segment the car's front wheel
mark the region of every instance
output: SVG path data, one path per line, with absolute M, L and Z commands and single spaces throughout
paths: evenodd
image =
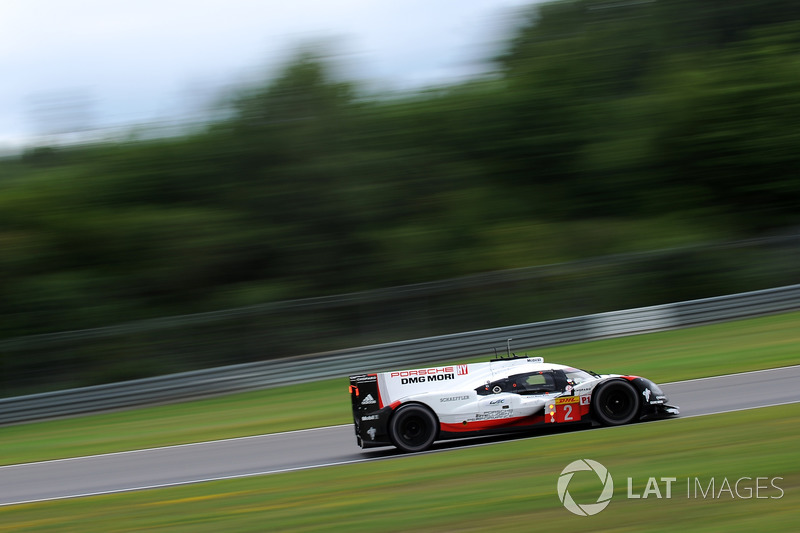
M 389 435 L 394 445 L 403 452 L 418 452 L 429 448 L 434 441 L 438 431 L 438 421 L 429 408 L 416 404 L 409 404 L 398 408 L 391 419 L 389 427 Z
M 634 387 L 628 381 L 616 380 L 599 385 L 597 390 L 593 393 L 593 412 L 598 421 L 604 425 L 611 426 L 627 424 L 636 419 L 639 413 L 639 397 Z

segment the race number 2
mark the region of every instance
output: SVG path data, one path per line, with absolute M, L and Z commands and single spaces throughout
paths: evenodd
M 551 418 L 553 418 L 552 422 L 558 423 L 575 421 L 581 419 L 577 408 L 580 401 L 580 397 L 576 396 L 571 397 L 561 397 L 555 399 L 555 408 Z

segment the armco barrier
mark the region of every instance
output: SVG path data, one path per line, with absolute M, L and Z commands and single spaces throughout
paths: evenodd
M 355 373 L 370 372 L 460 360 L 493 354 L 495 349 L 504 351 L 506 339 L 512 338 L 516 348 L 534 348 L 671 329 L 796 310 L 800 309 L 800 284 L 776 288 L 703 299 L 527 324 L 518 325 L 375 345 L 319 354 L 229 366 L 97 386 L 0 399 L 0 424 L 6 424 L 177 401 L 234 392 L 258 389 L 344 376 Z

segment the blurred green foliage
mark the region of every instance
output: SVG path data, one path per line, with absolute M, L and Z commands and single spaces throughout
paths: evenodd
M 800 5 L 788 0 L 616 1 L 556 1 L 532 7 L 482 79 L 401 95 L 366 95 L 356 84 L 341 80 L 322 56 L 301 51 L 274 80 L 237 92 L 222 118 L 187 136 L 93 145 L 31 148 L 20 157 L 0 161 L 0 335 L 4 338 L 102 326 L 127 321 L 348 292 L 591 257 L 787 231 L 800 221 Z M 723 274 L 730 267 L 753 269 L 762 259 L 730 253 L 711 262 L 693 257 L 622 275 L 634 284 L 626 288 L 609 280 L 606 293 L 597 284 L 580 296 L 562 292 L 543 298 L 540 307 L 566 302 L 566 307 L 525 317 L 517 312 L 525 303 L 494 302 L 490 294 L 476 294 L 480 314 L 491 324 L 547 318 L 572 311 L 599 310 L 755 288 Z M 157 334 L 126 345 L 93 349 L 91 367 L 101 375 L 109 357 L 119 362 L 99 381 L 182 369 L 165 353 L 138 367 L 129 361 L 159 342 Z M 578 291 L 588 288 L 578 273 L 561 277 Z M 473 326 L 456 318 L 448 322 L 449 331 Z M 529 303 L 550 289 L 518 294 Z M 318 329 L 286 327 L 326 338 Z M 204 342 L 224 344 L 231 339 L 217 336 Z M 758 286 L 788 280 L 759 278 Z M 28 362 L 44 364 L 41 353 Z M 190 342 L 177 351 L 192 352 Z M 233 352 L 250 350 L 236 343 Z

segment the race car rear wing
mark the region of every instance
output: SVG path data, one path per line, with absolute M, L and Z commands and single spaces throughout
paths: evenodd
M 360 413 L 372 411 L 377 409 L 383 407 L 377 381 L 377 374 L 364 374 L 350 377 L 350 388 L 351 402 L 353 407 L 354 413 L 358 412 Z
M 350 384 L 349 388 L 353 413 L 357 442 L 360 447 L 365 448 L 392 444 L 388 435 L 387 426 L 393 407 L 384 405 L 378 384 L 378 374 L 363 374 L 350 377 Z

